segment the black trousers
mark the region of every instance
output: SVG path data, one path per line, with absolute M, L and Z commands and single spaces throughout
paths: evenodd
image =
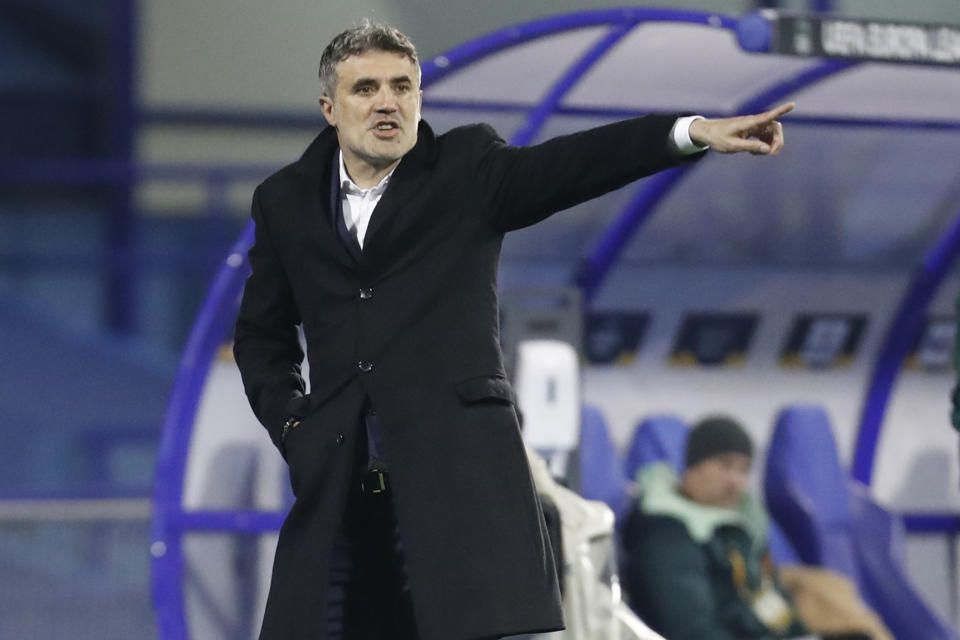
M 369 463 L 366 447 L 359 445 L 350 495 L 335 541 L 328 587 L 327 637 L 332 640 L 418 640 L 409 588 L 407 583 L 403 549 L 390 491 L 379 493 L 366 493 L 360 488 Z

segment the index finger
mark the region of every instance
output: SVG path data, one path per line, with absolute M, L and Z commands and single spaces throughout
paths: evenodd
M 773 121 L 791 111 L 796 107 L 795 102 L 790 102 L 778 106 L 759 115 L 758 118 L 762 121 L 766 122 Z

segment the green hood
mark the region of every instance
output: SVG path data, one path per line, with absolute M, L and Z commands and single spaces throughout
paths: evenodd
M 703 505 L 682 496 L 677 490 L 680 478 L 668 463 L 655 463 L 644 468 L 637 474 L 640 491 L 640 504 L 643 512 L 648 515 L 663 515 L 672 517 L 683 523 L 691 537 L 698 543 L 702 544 L 709 541 L 718 527 L 725 525 L 737 526 L 745 530 L 752 542 L 751 553 L 760 554 L 766 546 L 768 527 L 767 517 L 762 506 L 750 493 L 744 492 L 737 510 Z

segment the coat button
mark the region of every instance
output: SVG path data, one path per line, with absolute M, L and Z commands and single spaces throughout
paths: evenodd
M 338 433 L 336 436 L 335 440 L 337 445 L 342 445 L 345 439 L 343 433 Z
M 359 298 L 362 300 L 368 300 L 373 297 L 373 289 L 366 287 L 359 290 Z
M 358 369 L 362 372 L 368 372 L 372 371 L 373 367 L 373 363 L 368 361 L 361 360 L 358 364 Z

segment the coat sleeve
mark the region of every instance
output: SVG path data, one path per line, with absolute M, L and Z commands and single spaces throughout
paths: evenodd
M 660 634 L 671 640 L 746 640 L 731 634 L 723 628 L 717 601 L 712 593 L 711 578 L 705 554 L 689 535 L 682 523 L 670 517 L 636 519 L 625 540 L 626 564 L 625 580 L 631 601 L 645 621 Z
M 234 355 L 241 373 L 246 394 L 253 410 L 259 420 L 266 428 L 278 449 L 283 450 L 280 440 L 280 432 L 287 413 L 287 403 L 303 396 L 305 387 L 301 372 L 301 365 L 304 355 L 296 328 L 300 320 L 287 277 L 271 237 L 261 204 L 261 188 L 257 187 L 253 198 L 252 215 L 255 226 L 255 241 L 248 254 L 251 271 L 244 289 L 234 335 Z
M 495 229 L 507 231 L 531 225 L 557 212 L 623 186 L 630 182 L 682 163 L 695 161 L 703 156 L 703 152 L 685 156 L 677 156 L 669 144 L 669 136 L 677 115 L 649 115 L 551 139 L 538 145 L 527 147 L 508 146 L 489 126 L 484 125 L 486 140 L 480 155 L 477 173 L 490 204 Z

